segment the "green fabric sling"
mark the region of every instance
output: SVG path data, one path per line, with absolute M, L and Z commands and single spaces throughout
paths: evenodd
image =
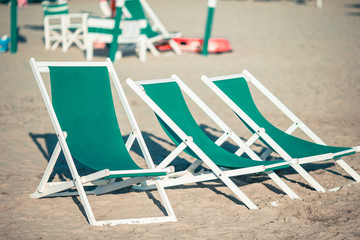
M 114 29 L 112 28 L 96 27 L 92 26 L 88 26 L 88 32 L 90 33 L 94 33 L 108 35 L 112 35 Z M 148 32 L 147 28 L 141 28 L 140 30 L 140 34 L 146 34 L 148 37 Z M 103 20 L 104 18 L 94 17 L 91 17 L 91 19 L 99 19 Z M 109 21 L 113 21 L 114 23 L 114 19 L 112 18 L 105 18 L 106 19 Z M 119 29 L 119 35 L 123 34 L 122 33 L 122 29 L 120 27 Z M 135 19 L 126 19 L 129 20 L 137 20 Z
M 66 140 L 73 157 L 83 164 L 93 169 L 98 170 L 108 169 L 111 170 L 136 170 L 141 169 L 132 159 L 127 150 L 121 134 L 117 120 L 112 97 L 109 75 L 108 71 L 106 67 L 95 67 L 49 67 L 50 71 L 52 103 L 62 130 L 68 133 Z M 146 174 L 140 174 L 128 175 L 118 175 L 110 177 L 141 176 Z M 155 176 L 164 174 L 153 173 L 145 176 Z
M 47 1 L 42 3 L 42 7 L 44 16 L 50 15 L 67 14 L 69 13 L 69 8 L 67 3 L 58 4 L 56 3 L 51 3 Z
M 256 161 L 246 158 L 238 156 L 229 152 L 215 144 L 200 128 L 192 116 L 188 108 L 178 85 L 174 82 L 166 82 L 168 83 L 144 84 L 143 86 L 148 96 L 173 120 L 187 135 L 192 137 L 195 144 L 197 144 L 206 155 L 217 165 L 230 168 L 242 168 L 263 165 L 268 165 L 284 161 Z M 173 142 L 178 146 L 182 141 L 177 135 L 161 118 L 157 116 L 162 127 Z M 199 158 L 194 152 L 188 148 L 184 151 L 194 157 Z M 288 167 L 289 166 L 283 166 L 279 168 Z
M 145 20 L 147 21 L 147 25 L 145 29 L 142 29 L 142 34 L 147 34 L 145 35 L 149 38 L 152 38 L 157 36 L 160 34 L 155 31 L 153 31 L 146 16 L 141 4 L 139 0 L 126 0 L 125 2 L 125 6 L 128 10 L 130 12 L 131 16 L 132 17 L 127 20 Z
M 243 77 L 216 81 L 212 82 L 218 87 L 241 109 L 261 128 L 264 128 L 266 133 L 293 158 L 300 158 L 329 153 L 334 153 L 350 149 L 345 147 L 336 147 L 318 144 L 298 138 L 286 133 L 272 125 L 272 124 L 265 119 L 256 106 L 251 95 L 249 87 L 245 79 Z M 250 130 L 254 133 L 254 130 L 238 116 Z M 270 147 L 262 138 L 260 138 L 263 143 Z M 342 156 L 355 153 L 355 151 L 350 153 L 342 155 Z

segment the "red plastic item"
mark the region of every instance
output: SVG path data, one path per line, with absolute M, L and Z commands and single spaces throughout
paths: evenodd
M 180 49 L 185 52 L 200 52 L 202 47 L 203 41 L 203 39 L 199 38 L 194 38 L 183 37 L 179 38 L 173 38 L 174 41 L 179 44 Z M 211 38 L 209 39 L 208 48 L 208 52 L 211 53 L 216 53 L 227 52 L 232 51 L 232 49 L 229 42 L 224 38 Z M 156 46 L 158 50 L 163 51 L 171 50 L 171 48 L 169 44 L 163 44 L 165 45 L 160 45 Z

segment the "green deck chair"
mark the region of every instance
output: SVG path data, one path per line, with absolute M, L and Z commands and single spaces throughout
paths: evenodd
M 165 187 L 180 185 L 187 183 L 219 179 L 232 190 L 235 195 L 250 209 L 256 209 L 257 207 L 228 177 L 268 171 L 270 175 L 274 175 L 273 179 L 291 198 L 299 198 L 272 170 L 290 166 L 284 161 L 261 161 L 259 157 L 255 160 L 235 155 L 225 150 L 219 146 L 228 138 L 232 136 L 231 131 L 211 110 L 203 106 L 204 111 L 227 130 L 224 134 L 218 141 L 214 142 L 203 132 L 192 116 L 189 110 L 182 94 L 182 90 L 191 97 L 201 106 L 203 103 L 175 74 L 171 78 L 147 81 L 143 81 L 135 82 L 130 79 L 126 81 L 134 91 L 151 107 L 165 132 L 178 147 L 157 166 L 162 167 L 166 166 L 172 162 L 180 152 L 184 151 L 188 154 L 196 159 L 184 172 L 174 172 L 174 178 L 170 175 L 162 181 Z M 195 173 L 195 169 L 199 167 L 204 162 L 210 170 L 210 173 Z M 250 153 L 246 152 L 251 156 L 255 155 L 254 151 Z M 239 137 L 236 141 L 241 141 Z
M 263 159 L 267 158 L 273 151 L 277 152 L 283 159 L 291 161 L 295 160 L 298 164 L 302 164 L 333 159 L 358 182 L 360 182 L 360 177 L 341 157 L 359 152 L 360 147 L 336 147 L 327 145 L 283 104 L 260 83 L 255 77 L 245 70 L 242 74 L 238 74 L 209 78 L 202 75 L 202 80 L 229 106 L 249 129 L 254 134 L 248 145 L 253 144 L 258 138 L 269 148 L 262 156 Z M 251 95 L 248 83 L 252 83 L 267 97 L 285 114 L 292 120 L 293 124 L 288 130 L 283 131 L 271 124 L 260 112 L 257 108 Z M 309 141 L 290 135 L 298 128 L 302 129 L 314 142 Z M 316 190 L 324 192 L 325 190 L 321 185 L 312 178 L 307 178 L 308 181 Z M 297 171 L 302 174 L 304 170 L 297 167 Z
M 172 168 L 155 169 L 151 158 L 131 110 L 110 60 L 103 62 L 37 62 L 32 58 L 30 63 L 58 138 L 58 142 L 55 148 L 42 179 L 37 189 L 30 197 L 36 198 L 79 195 L 87 217 L 90 224 L 95 226 L 123 224 L 134 224 L 176 221 L 174 213 L 162 185 L 155 179 L 156 185 L 168 216 L 130 219 L 96 221 L 86 194 L 101 194 L 106 193 L 151 179 L 163 176 L 173 171 Z M 132 128 L 130 135 L 125 143 L 121 134 L 114 107 L 109 74 L 116 89 Z M 49 178 L 61 151 L 64 155 L 72 177 L 71 180 L 60 182 L 49 182 Z M 128 152 L 136 139 L 139 144 L 143 155 L 149 169 L 143 169 L 135 163 Z M 92 169 L 92 173 L 84 176 L 80 176 L 73 159 Z M 52 102 L 42 79 L 41 72 L 50 74 L 51 94 Z M 86 193 L 85 188 L 90 188 Z
M 169 43 L 172 48 L 177 54 L 181 54 L 181 50 L 175 41 L 172 40 L 172 38 L 179 37 L 182 35 L 179 33 L 169 33 L 168 31 L 147 2 L 146 0 L 125 0 L 125 9 L 128 11 L 124 13 L 125 17 L 129 20 L 147 20 L 147 25 L 143 32 L 143 33 L 147 35 L 149 43 L 153 44 L 160 41 L 169 41 Z M 152 53 L 156 56 L 159 54 L 152 50 Z

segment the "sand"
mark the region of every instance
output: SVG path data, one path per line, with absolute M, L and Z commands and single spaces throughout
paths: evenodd
M 83 209 L 77 197 L 32 199 L 28 196 L 36 189 L 57 140 L 28 62 L 31 56 L 40 61 L 58 60 L 77 61 L 84 60 L 84 53 L 74 46 L 65 54 L 59 48 L 54 51 L 46 51 L 42 40 L 43 32 L 41 9 L 39 4 L 30 4 L 28 8 L 18 12 L 20 41 L 17 54 L 0 53 L 0 131 L 2 138 L 0 145 L 0 239 L 232 239 L 360 239 L 360 187 L 338 166 L 331 161 L 306 165 L 305 169 L 328 190 L 340 186 L 340 191 L 317 192 L 295 172 L 289 169 L 278 171 L 279 175 L 303 200 L 291 200 L 265 175 L 252 175 L 233 178 L 237 185 L 259 206 L 260 210 L 248 210 L 220 181 L 192 184 L 166 189 L 178 220 L 176 223 L 95 227 L 89 225 L 83 213 Z M 237 73 L 246 68 L 250 71 L 328 144 L 340 146 L 354 146 L 360 144 L 360 89 L 359 85 L 360 79 L 360 13 L 358 1 L 352 0 L 327 0 L 322 10 L 317 9 L 314 0 L 301 4 L 291 1 L 219 1 L 212 36 L 228 38 L 234 50 L 230 53 L 212 54 L 207 57 L 192 53 L 185 53 L 180 56 L 168 52 L 157 58 L 148 53 L 148 59 L 144 64 L 135 56 L 128 56 L 118 61 L 114 65 L 154 160 L 157 164 L 174 147 L 156 121 L 152 112 L 126 84 L 125 79 L 129 77 L 138 80 L 168 77 L 175 72 L 181 78 L 244 139 L 250 137 L 249 132 L 234 115 L 200 80 L 202 73 L 210 76 Z M 89 197 L 97 219 L 148 216 L 162 216 L 159 206 L 157 192 L 146 193 L 131 191 Z M 194 0 L 171 1 L 161 0 L 148 0 L 169 31 L 179 31 L 188 37 L 202 37 L 206 15 L 206 1 Z M 280 128 L 286 129 L 291 123 L 255 91 L 256 102 L 267 117 Z M 198 123 L 210 134 L 218 136 L 221 130 L 192 103 L 188 103 Z M 94 15 L 100 15 L 98 1 L 75 0 L 69 3 L 72 12 L 87 11 Z M 0 9 L 0 35 L 9 34 L 9 6 L 1 4 Z M 63 159 L 56 166 L 54 179 L 70 177 Z M 360 172 L 359 154 L 344 158 L 356 171 Z M 129 134 L 129 125 L 119 109 L 119 122 L 125 135 Z M 180 167 L 192 158 L 183 153 L 176 164 Z M 136 148 L 131 153 L 137 161 L 141 160 Z M 104 60 L 104 56 L 96 56 L 94 60 Z M 234 150 L 234 144 L 230 142 L 227 147 Z M 261 151 L 259 146 L 254 150 Z

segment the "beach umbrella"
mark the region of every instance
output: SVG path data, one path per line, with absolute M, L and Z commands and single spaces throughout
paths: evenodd
M 18 37 L 17 28 L 17 0 L 11 0 L 10 13 L 10 20 L 11 24 L 10 28 L 10 40 L 11 42 L 10 52 L 13 54 L 17 52 L 17 41 Z
M 18 35 L 17 16 L 17 7 L 23 9 L 27 7 L 28 1 L 26 0 L 11 0 L 10 3 L 10 51 L 13 55 L 14 54 L 17 52 L 18 44 Z
M 205 27 L 204 39 L 203 40 L 202 55 L 208 55 L 208 44 L 211 34 L 213 19 L 214 14 L 217 3 L 217 0 L 208 0 L 208 12 L 207 19 Z
M 116 8 L 115 23 L 113 31 L 113 37 L 112 42 L 110 46 L 109 54 L 109 58 L 114 62 L 117 49 L 118 49 L 118 37 L 120 34 L 120 28 L 119 28 L 122 15 L 122 9 L 124 6 L 124 4 L 125 0 L 116 0 Z

